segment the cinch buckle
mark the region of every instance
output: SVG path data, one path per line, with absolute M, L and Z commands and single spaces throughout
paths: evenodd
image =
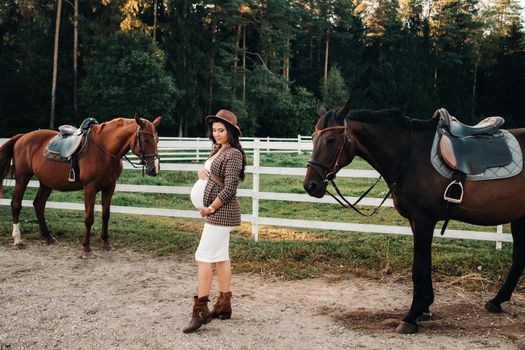
M 463 186 L 461 182 L 457 180 L 454 180 L 449 184 L 445 190 L 443 197 L 443 199 L 449 202 L 459 204 L 457 203 L 461 203 L 463 196 Z M 451 196 L 447 195 L 448 194 L 452 195 L 451 191 L 455 190 L 455 189 L 460 191 L 459 194 L 459 198 L 455 198 Z M 453 186 L 458 186 L 457 188 Z

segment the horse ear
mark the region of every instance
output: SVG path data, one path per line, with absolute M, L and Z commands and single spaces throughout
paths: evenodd
M 317 112 L 320 117 L 327 113 L 327 111 L 325 107 L 322 103 L 319 103 L 317 107 Z
M 159 115 L 152 123 L 156 128 L 160 123 L 161 119 L 161 118 Z
M 143 122 L 139 116 L 138 113 L 135 113 L 134 116 L 134 118 L 136 122 L 138 125 L 142 125 L 143 123 Z
M 336 114 L 338 119 L 343 119 L 347 116 L 350 111 L 351 105 L 351 98 L 349 98 L 345 104 Z

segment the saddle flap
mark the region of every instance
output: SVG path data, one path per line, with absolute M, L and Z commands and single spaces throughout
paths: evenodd
M 439 151 L 444 162 L 451 168 L 462 172 L 468 175 L 473 175 L 482 173 L 488 168 L 509 165 L 512 160 L 512 155 L 507 144 L 504 136 L 501 132 L 494 135 L 484 137 L 482 136 L 457 138 L 452 136 L 443 130 L 440 130 L 441 138 L 439 141 Z
M 49 152 L 60 154 L 63 157 L 69 159 L 76 151 L 79 147 L 83 138 L 83 135 L 75 135 L 64 137 L 59 134 L 52 138 L 48 144 L 46 148 Z

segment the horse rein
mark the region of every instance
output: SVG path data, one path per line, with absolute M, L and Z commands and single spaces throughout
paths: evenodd
M 151 135 L 156 139 L 158 137 L 156 133 L 152 133 L 147 131 L 140 130 L 140 125 L 139 125 L 135 134 L 133 147 L 129 149 L 132 150 L 138 146 L 139 148 L 139 156 L 140 162 L 135 162 L 129 159 L 125 153 L 123 157 L 135 168 L 142 167 L 142 173 L 144 177 L 144 168 L 152 164 L 156 159 L 161 160 L 158 152 L 150 154 L 144 154 L 144 153 L 140 139 L 140 133 Z M 106 149 L 100 144 L 94 140 L 93 141 L 98 148 L 110 156 L 115 159 L 120 159 L 117 154 L 112 153 Z M 147 157 L 154 157 L 150 162 L 145 161 Z M 87 144 L 87 137 L 86 142 Z
M 323 180 L 324 184 L 330 182 L 336 190 L 337 194 L 341 197 L 342 201 L 326 189 L 326 192 L 342 206 L 345 208 L 350 208 L 361 215 L 369 217 L 377 213 L 377 212 L 392 192 L 397 181 L 391 186 L 381 202 L 371 213 L 364 213 L 355 206 L 378 184 L 382 177 L 381 175 L 373 185 L 366 190 L 353 204 L 346 199 L 339 189 L 335 182 L 336 173 L 337 173 L 339 165 L 339 159 L 346 143 L 351 143 L 352 142 L 348 134 L 348 126 L 347 117 L 344 120 L 344 125 L 339 125 L 320 129 L 316 129 L 314 133 L 318 136 L 322 133 L 327 131 L 340 130 L 342 131 L 338 143 L 337 156 L 329 167 L 321 162 L 314 159 L 309 160 L 307 166 L 312 167 Z M 318 169 L 319 167 L 327 171 L 326 175 L 324 177 Z

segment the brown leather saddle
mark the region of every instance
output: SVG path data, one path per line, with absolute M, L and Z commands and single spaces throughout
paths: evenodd
M 512 155 L 503 133 L 499 129 L 504 123 L 504 119 L 498 116 L 490 117 L 484 119 L 474 126 L 470 126 L 462 123 L 454 117 L 450 115 L 446 109 L 442 108 L 436 111 L 434 116 L 439 115 L 438 132 L 441 136 L 439 142 L 439 148 L 440 154 L 443 160 L 449 167 L 458 171 L 466 175 L 473 175 L 483 173 L 488 167 L 498 167 L 507 165 L 512 162 Z
M 486 118 L 474 126 L 465 125 L 449 114 L 446 109 L 442 108 L 434 112 L 434 117 L 439 116 L 438 128 L 437 132 L 440 137 L 438 141 L 438 149 L 443 162 L 453 169 L 453 178 L 444 191 L 443 198 L 447 203 L 445 211 L 445 219 L 440 233 L 443 235 L 452 216 L 456 204 L 461 204 L 464 192 L 463 183 L 467 175 L 474 175 L 483 173 L 487 168 L 506 166 L 512 162 L 512 155 L 503 133 L 500 128 L 504 123 L 504 119 L 498 116 Z
M 77 156 L 82 149 L 82 142 L 90 131 L 90 125 L 99 123 L 93 118 L 86 118 L 81 124 L 79 128 L 74 127 L 70 125 L 63 125 L 59 127 L 59 134 L 52 138 L 44 150 L 44 156 L 49 160 L 65 162 L 71 162 L 71 167 L 68 180 L 73 183 L 76 179 L 77 167 Z

